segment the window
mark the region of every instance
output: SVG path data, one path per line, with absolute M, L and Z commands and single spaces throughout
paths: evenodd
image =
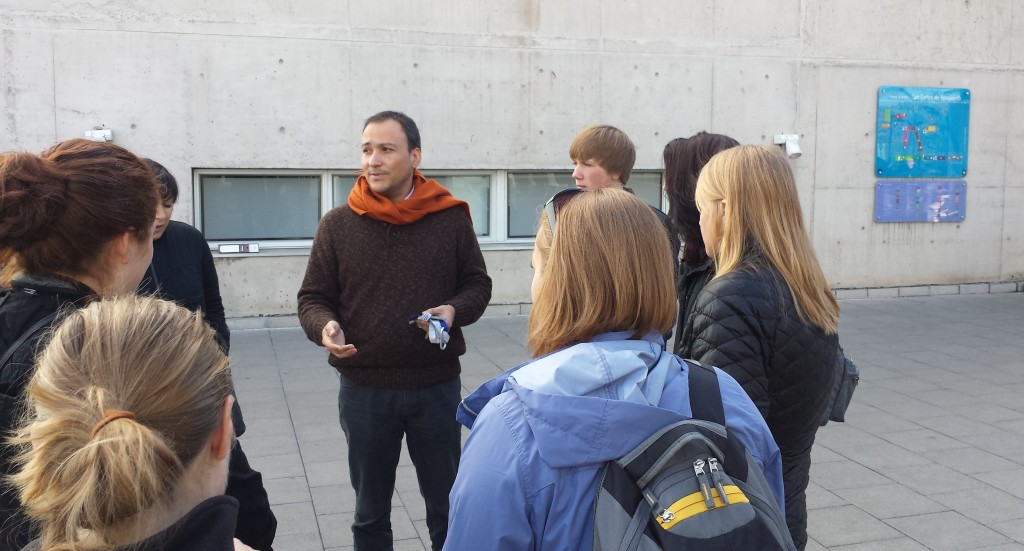
M 478 238 L 490 236 L 490 224 L 491 174 L 436 175 L 431 176 L 451 192 L 453 196 L 467 202 L 469 206 L 475 232 Z
M 275 175 L 239 173 L 235 174 L 199 175 L 199 195 L 201 199 L 201 227 L 206 238 L 211 241 L 251 240 L 255 241 L 312 239 L 320 217 L 321 179 L 318 174 L 303 174 Z
M 635 171 L 631 173 L 627 186 L 639 197 L 650 205 L 663 211 L 668 211 L 663 199 L 662 184 L 662 172 L 648 171 L 639 172 Z
M 354 170 L 224 170 L 203 169 L 195 171 L 196 215 L 197 225 L 216 251 L 221 244 L 232 243 L 257 244 L 261 254 L 304 254 L 308 249 L 321 216 L 332 208 L 345 203 L 358 177 Z M 469 170 L 451 171 L 427 169 L 426 176 L 435 179 L 455 196 L 469 203 L 475 231 L 484 248 L 522 248 L 532 246 L 539 215 L 545 202 L 558 191 L 575 185 L 569 170 L 543 171 Z M 633 171 L 628 185 L 639 198 L 664 211 L 660 171 Z M 242 247 L 234 250 L 250 251 L 255 249 Z
M 507 237 L 512 238 L 526 238 L 533 239 L 536 233 L 540 213 L 546 201 L 560 190 L 575 186 L 571 171 L 559 171 L 555 172 L 508 172 L 507 198 L 508 210 L 508 230 Z
M 358 174 L 332 174 L 333 208 L 347 203 L 348 197 L 358 178 Z

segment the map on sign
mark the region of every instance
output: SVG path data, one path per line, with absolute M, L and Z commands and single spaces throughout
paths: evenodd
M 964 222 L 966 211 L 966 182 L 962 180 L 954 181 L 933 181 L 884 180 L 876 182 L 874 221 L 880 222 Z
M 876 176 L 892 178 L 958 178 L 966 176 L 970 104 L 970 89 L 907 87 L 885 87 L 879 88 L 876 133 Z

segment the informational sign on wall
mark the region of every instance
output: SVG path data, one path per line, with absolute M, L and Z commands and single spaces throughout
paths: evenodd
M 967 176 L 970 99 L 970 89 L 884 86 L 879 88 L 876 133 L 876 176 L 888 178 L 961 178 Z
M 943 180 L 914 181 L 900 180 L 885 180 L 876 182 L 874 221 L 879 222 L 961 222 L 965 220 L 966 206 L 966 182 L 962 180 L 955 181 Z

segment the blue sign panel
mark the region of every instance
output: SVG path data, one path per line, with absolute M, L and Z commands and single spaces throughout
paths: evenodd
M 960 89 L 911 87 L 887 87 L 879 87 L 876 133 L 876 176 L 892 178 L 960 178 L 967 175 L 970 98 L 970 89 Z
M 875 204 L 874 221 L 879 222 L 961 222 L 965 220 L 966 206 L 966 182 L 962 180 L 954 181 L 893 181 L 877 181 L 875 191 Z

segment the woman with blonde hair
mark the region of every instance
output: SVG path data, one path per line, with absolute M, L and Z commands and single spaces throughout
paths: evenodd
M 231 381 L 229 365 L 201 314 L 155 298 L 132 296 L 96 302 L 67 316 L 40 355 L 27 390 L 27 417 L 13 442 L 21 452 L 16 460 L 21 469 L 13 478 L 27 513 L 41 528 L 41 537 L 25 550 L 209 550 L 247 549 L 232 538 L 239 503 L 225 495 L 229 455 L 233 441 Z
M 0 331 L 0 440 L 6 437 L 15 426 L 26 383 L 34 370 L 36 350 L 59 313 L 79 308 L 98 298 L 134 293 L 151 261 L 153 223 L 159 198 L 153 174 L 146 164 L 131 152 L 111 143 L 74 139 L 57 144 L 39 155 L 17 151 L 0 155 L 0 265 L 4 265 L 0 283 Z M 19 550 L 31 539 L 29 525 L 22 513 L 16 494 L 5 479 L 12 467 L 9 449 L 0 445 L 0 551 Z
M 696 191 L 701 231 L 708 255 L 715 260 L 716 273 L 697 298 L 686 328 L 680 354 L 728 372 L 740 383 L 761 412 L 781 450 L 785 491 L 785 511 L 790 532 L 799 549 L 806 547 L 806 488 L 809 481 L 810 453 L 824 410 L 834 375 L 839 309 L 820 267 L 804 225 L 794 177 L 785 156 L 775 147 L 750 145 L 736 147 L 716 154 L 700 173 Z
M 593 549 L 595 494 L 605 462 L 620 458 L 666 425 L 690 418 L 688 366 L 671 353 L 664 352 L 662 336 L 675 320 L 675 290 L 669 241 L 663 225 L 644 202 L 628 192 L 610 188 L 571 193 L 551 209 L 551 240 L 539 233 L 533 256 L 535 275 L 532 291 L 534 302 L 529 321 L 528 344 L 534 359 L 488 382 L 462 402 L 457 417 L 471 429 L 450 499 L 449 529 L 445 549 Z M 735 381 L 721 372 L 716 373 L 727 423 L 755 458 L 781 507 L 781 476 L 777 449 L 760 415 Z

